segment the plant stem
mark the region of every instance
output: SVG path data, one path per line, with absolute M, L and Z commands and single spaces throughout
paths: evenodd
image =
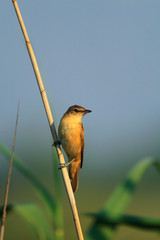
M 19 107 L 19 101 L 18 103 L 17 114 L 16 121 L 15 130 L 13 144 L 11 156 L 9 169 L 7 182 L 6 189 L 5 198 L 3 212 L 1 225 L 1 229 L 0 240 L 3 240 L 4 234 L 5 225 L 6 215 L 7 204 L 8 198 L 9 189 L 11 174 L 12 167 L 13 157 L 15 145 L 16 135 L 17 127 L 18 123 Z
M 58 142 L 58 139 L 53 119 L 49 104 L 42 80 L 38 66 L 32 47 L 22 18 L 18 5 L 16 0 L 12 0 L 17 16 L 19 22 L 23 33 L 26 44 L 28 51 L 32 64 L 39 88 L 44 106 L 48 120 L 51 132 L 54 142 Z M 69 200 L 72 211 L 78 238 L 78 239 L 83 240 L 83 236 L 81 227 L 78 213 L 75 200 L 68 173 L 67 168 L 61 168 L 61 170 L 65 186 Z M 60 164 L 61 165 L 65 164 L 64 156 L 63 155 L 59 145 L 57 145 L 56 148 Z

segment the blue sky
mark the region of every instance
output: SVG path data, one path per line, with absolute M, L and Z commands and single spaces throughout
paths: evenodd
M 160 1 L 142 0 L 93 1 L 89 0 L 81 1 L 19 1 L 18 2 L 29 37 L 37 59 L 44 84 L 57 127 L 62 115 L 70 105 L 79 104 L 93 111 L 83 119 L 86 137 L 85 158 L 92 158 L 92 162 L 86 162 L 87 169 L 92 165 L 94 170 L 99 162 L 98 170 L 105 168 L 108 172 L 120 160 L 122 168 L 130 167 L 143 156 L 160 156 L 159 142 L 160 138 L 160 90 L 160 70 L 159 66 L 160 58 L 160 27 L 159 20 Z M 18 100 L 20 100 L 20 114 L 16 148 L 19 154 L 23 155 L 24 151 L 29 152 L 43 146 L 50 145 L 51 139 L 47 121 L 31 64 L 16 16 L 11 1 L 2 1 L 0 11 L 0 27 L 1 31 L 0 60 L 1 71 L 0 90 L 0 140 L 11 148 L 13 137 L 14 127 Z M 33 146 L 33 140 L 39 139 L 37 147 Z M 25 149 L 21 150 L 24 145 Z

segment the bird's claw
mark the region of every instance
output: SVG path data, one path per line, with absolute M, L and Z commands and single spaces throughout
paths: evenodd
M 56 141 L 52 144 L 52 146 L 57 147 L 57 145 L 61 145 L 61 142 L 58 140 Z
M 70 165 L 75 159 L 74 157 L 71 161 L 65 164 L 63 163 L 59 165 L 62 165 L 58 168 L 59 170 Z

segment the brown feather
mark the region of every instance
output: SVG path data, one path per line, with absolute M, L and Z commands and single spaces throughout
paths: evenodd
M 81 158 L 80 153 L 75 159 L 69 166 L 69 175 L 71 180 L 71 184 L 74 192 L 78 189 L 79 177 L 79 173 L 81 164 L 81 160 L 80 156 Z
M 84 148 L 85 141 L 84 138 L 84 131 L 83 124 L 81 124 L 82 128 L 81 134 L 80 138 L 81 136 L 81 169 L 83 164 Z
M 74 192 L 77 190 L 78 186 L 79 179 L 79 175 L 80 167 L 81 169 L 83 164 L 84 146 L 85 142 L 84 137 L 84 132 L 83 125 L 81 121 L 83 116 L 87 113 L 91 112 L 91 111 L 77 105 L 73 105 L 75 106 L 71 106 L 63 116 L 61 119 L 58 130 L 58 136 L 61 143 L 68 157 L 69 162 L 73 160 L 75 160 L 69 164 L 69 174 L 71 181 L 72 187 Z
M 78 188 L 79 180 L 79 176 L 80 168 L 79 166 L 75 174 L 73 179 L 71 179 L 71 183 L 73 191 L 73 192 L 77 192 L 76 191 Z

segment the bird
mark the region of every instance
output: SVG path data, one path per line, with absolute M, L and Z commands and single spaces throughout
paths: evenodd
M 88 110 L 78 105 L 74 105 L 69 107 L 62 117 L 58 128 L 58 137 L 61 144 L 68 158 L 69 163 L 66 165 L 69 165 L 69 175 L 71 182 L 73 192 L 76 192 L 79 182 L 79 174 L 80 168 L 82 168 L 83 163 L 84 147 L 85 143 L 84 136 L 84 130 L 82 122 L 82 119 L 85 114 L 92 112 L 91 110 Z

